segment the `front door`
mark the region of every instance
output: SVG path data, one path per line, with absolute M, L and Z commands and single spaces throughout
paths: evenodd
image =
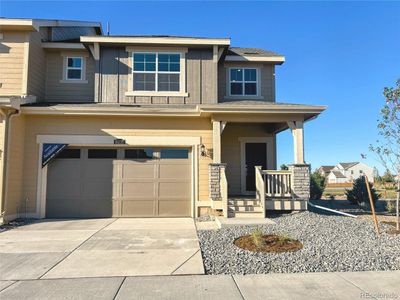
M 255 166 L 262 166 L 262 169 L 266 169 L 267 165 L 267 144 L 261 142 L 257 143 L 247 142 L 245 144 L 245 185 L 246 189 L 245 192 L 253 192 L 256 190 L 255 183 Z

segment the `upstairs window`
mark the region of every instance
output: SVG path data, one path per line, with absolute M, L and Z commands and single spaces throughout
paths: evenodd
M 256 68 L 230 68 L 229 73 L 230 96 L 258 96 L 258 73 Z
M 136 51 L 133 55 L 133 91 L 142 91 L 165 92 L 180 92 L 180 84 L 181 68 L 180 63 L 181 55 L 178 53 L 138 53 Z
M 67 57 L 66 74 L 66 79 L 69 80 L 81 80 L 83 79 L 82 74 L 83 76 L 83 58 L 81 57 Z

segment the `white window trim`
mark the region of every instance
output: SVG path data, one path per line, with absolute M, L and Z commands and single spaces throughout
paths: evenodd
M 60 83 L 88 83 L 88 80 L 86 80 L 86 57 L 82 55 L 66 55 L 64 56 L 63 57 L 63 73 L 62 80 L 60 80 Z M 76 79 L 68 78 L 68 70 L 70 69 L 80 69 L 81 71 L 81 77 L 80 79 Z M 74 67 L 68 67 L 68 59 L 70 58 L 80 58 L 81 60 L 81 66 L 80 68 Z
M 127 96 L 166 96 L 175 97 L 188 97 L 188 93 L 186 91 L 186 60 L 185 51 L 148 51 L 144 50 L 133 51 L 133 49 L 130 53 L 131 57 L 130 60 L 131 66 L 131 70 L 129 83 L 129 90 L 124 94 Z M 158 71 L 158 54 L 180 54 L 180 72 L 174 72 Z M 134 53 L 156 54 L 156 71 L 134 71 Z M 155 74 L 155 91 L 137 91 L 133 90 L 133 79 L 134 73 L 151 74 Z M 180 91 L 158 91 L 158 74 L 180 74 L 179 87 Z
M 260 68 L 256 67 L 246 67 L 238 66 L 236 67 L 232 66 L 234 67 L 229 67 L 227 71 L 228 71 L 227 78 L 228 78 L 227 83 L 227 94 L 229 98 L 255 98 L 259 99 L 263 98 L 260 93 L 261 89 L 260 72 Z M 242 84 L 243 82 L 243 88 L 242 93 L 241 95 L 231 94 L 231 70 L 234 69 L 242 69 L 243 71 L 243 79 Z M 248 95 L 244 94 L 245 90 L 244 87 L 244 83 L 247 83 L 245 82 L 252 83 L 256 83 L 256 89 L 257 93 L 254 95 Z M 247 69 L 255 69 L 256 71 L 256 81 L 245 81 L 244 78 L 244 70 Z

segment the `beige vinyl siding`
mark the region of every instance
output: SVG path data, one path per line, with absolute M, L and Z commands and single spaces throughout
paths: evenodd
M 14 32 L 4 31 L 0 33 L 4 36 L 0 41 L 0 85 L 1 83 L 0 92 L 0 96 L 21 95 L 26 93 L 23 86 L 24 54 L 26 50 L 25 47 L 25 43 L 28 37 L 27 33 L 21 32 Z
M 228 123 L 222 134 L 221 141 L 221 161 L 227 164 L 226 170 L 227 178 L 229 185 L 229 194 L 236 195 L 241 194 L 241 144 L 239 140 L 240 137 L 273 137 L 274 145 L 271 147 L 275 150 L 272 152 L 267 150 L 267 167 L 271 169 L 276 169 L 276 144 L 274 135 L 267 134 L 265 124 L 254 124 Z
M 86 66 L 86 77 L 87 83 L 75 83 L 73 82 L 69 83 L 59 82 L 63 79 L 64 65 L 64 53 L 60 51 L 47 51 L 46 60 L 46 89 L 45 102 L 94 102 L 94 76 L 95 64 L 93 59 L 88 52 L 76 51 L 78 52 L 71 51 L 69 52 L 71 56 L 75 55 L 77 56 L 81 55 L 85 56 Z
M 11 117 L 11 125 L 9 142 L 8 161 L 7 167 L 6 192 L 5 198 L 6 200 L 5 209 L 7 215 L 15 215 L 25 209 L 25 195 L 24 191 L 25 187 L 23 184 L 24 164 L 25 142 L 25 117 L 16 115 Z
M 27 199 L 28 212 L 35 212 L 36 205 L 38 154 L 39 149 L 36 139 L 37 135 L 60 135 L 65 134 L 78 135 L 119 135 L 132 136 L 136 135 L 145 136 L 200 136 L 202 142 L 208 150 L 212 148 L 212 132 L 210 120 L 198 118 L 192 119 L 170 117 L 172 118 L 132 117 L 94 117 L 84 116 L 80 117 L 72 116 L 26 116 L 26 130 L 24 136 L 24 127 L 18 131 L 16 126 L 13 136 L 13 151 L 12 162 L 17 167 L 12 169 L 13 174 L 10 183 L 10 189 L 8 201 L 15 211 L 16 204 L 24 202 Z M 212 162 L 211 157 L 200 157 L 198 170 L 199 182 L 198 186 L 199 190 L 199 200 L 204 201 L 208 201 L 209 197 L 208 190 L 208 164 Z M 23 157 L 20 156 L 23 150 Z M 24 163 L 22 172 L 22 162 Z
M 188 97 L 143 96 L 126 96 L 125 93 L 129 91 L 132 59 L 130 54 L 122 47 L 101 47 L 101 60 L 100 64 L 101 76 L 99 76 L 99 82 L 96 82 L 96 89 L 100 89 L 98 102 L 118 103 L 157 104 L 186 104 L 217 103 L 215 98 L 217 86 L 216 82 L 217 70 L 217 65 L 213 60 L 213 49 L 189 49 L 186 55 L 186 90 Z
M 30 34 L 29 54 L 28 75 L 28 94 L 36 96 L 38 100 L 43 100 L 45 93 L 45 82 L 46 76 L 45 72 L 46 68 L 46 56 L 44 51 L 41 45 L 41 38 L 42 34 L 39 32 L 34 32 Z
M 241 100 L 240 98 L 248 100 L 252 98 L 251 96 L 235 97 L 229 97 L 228 90 L 229 86 L 228 83 L 229 77 L 228 72 L 229 68 L 234 67 L 245 67 L 258 68 L 260 72 L 259 84 L 261 84 L 260 94 L 257 100 L 271 102 L 275 102 L 275 66 L 272 64 L 262 64 L 243 62 L 226 62 L 218 67 L 218 97 L 220 101 L 231 101 L 235 99 Z

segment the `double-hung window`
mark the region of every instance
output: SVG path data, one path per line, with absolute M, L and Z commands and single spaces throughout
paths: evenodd
M 231 96 L 258 96 L 258 73 L 256 68 L 229 68 L 229 87 Z
M 165 92 L 180 92 L 180 84 L 181 68 L 180 63 L 181 55 L 178 53 L 141 53 L 135 52 L 133 55 L 133 66 L 132 70 L 133 74 L 133 91 L 142 91 Z
M 64 77 L 68 80 L 82 80 L 83 78 L 83 58 L 81 57 L 67 57 L 66 68 L 66 77 Z

